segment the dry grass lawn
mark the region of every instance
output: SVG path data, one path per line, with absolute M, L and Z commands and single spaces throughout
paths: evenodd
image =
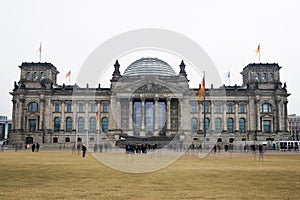
M 183 156 L 171 165 L 159 171 L 148 173 L 133 174 L 116 171 L 101 164 L 89 154 L 84 158 L 77 155 L 72 155 L 71 151 L 41 151 L 37 153 L 33 153 L 28 150 L 18 151 L 19 152 L 9 151 L 0 152 L 0 199 L 119 199 L 215 199 L 300 199 L 300 154 L 266 154 L 264 162 L 254 161 L 254 156 L 250 154 L 246 155 L 234 154 L 230 160 L 229 155 L 211 155 L 203 159 L 193 156 Z

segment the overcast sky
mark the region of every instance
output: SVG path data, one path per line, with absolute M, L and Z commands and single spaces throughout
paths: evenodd
M 103 42 L 114 36 L 130 30 L 145 28 L 159 28 L 171 30 L 183 34 L 196 42 L 204 49 L 215 64 L 220 74 L 226 74 L 230 69 L 231 77 L 231 85 L 242 85 L 242 79 L 240 72 L 249 63 L 258 62 L 255 51 L 260 42 L 261 48 L 261 62 L 278 63 L 281 67 L 281 81 L 287 83 L 287 91 L 292 94 L 289 98 L 288 109 L 289 114 L 294 113 L 300 114 L 300 97 L 298 84 L 300 68 L 299 63 L 300 53 L 299 49 L 300 45 L 300 1 L 264 1 L 260 0 L 238 1 L 229 0 L 223 1 L 212 0 L 208 1 L 191 0 L 187 1 L 159 0 L 144 1 L 140 0 L 80 1 L 38 1 L 28 0 L 24 1 L 2 0 L 0 4 L 0 66 L 1 70 L 0 107 L 0 114 L 7 115 L 10 119 L 12 106 L 10 93 L 13 88 L 13 82 L 19 80 L 21 71 L 18 67 L 23 62 L 39 62 L 37 50 L 42 41 L 42 61 L 54 64 L 60 72 L 58 80 L 59 85 L 66 82 L 65 74 L 71 69 L 71 84 L 75 82 L 78 71 L 89 54 Z M 121 73 L 130 63 L 124 61 L 121 65 Z M 176 68 L 180 63 L 164 60 Z M 227 86 L 228 82 L 223 76 L 223 81 Z

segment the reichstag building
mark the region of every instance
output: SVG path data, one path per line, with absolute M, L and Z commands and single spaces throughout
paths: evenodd
M 163 138 L 171 138 L 180 133 L 188 134 L 193 137 L 195 141 L 202 141 L 206 132 L 219 134 L 217 142 L 247 141 L 256 140 L 263 141 L 283 138 L 288 134 L 287 111 L 288 95 L 286 85 L 280 81 L 280 65 L 273 63 L 258 63 L 248 64 L 241 72 L 243 79 L 242 85 L 212 87 L 205 87 L 205 103 L 198 98 L 199 88 L 190 88 L 184 61 L 179 64 L 179 73 L 175 73 L 172 67 L 164 61 L 157 58 L 146 57 L 135 61 L 126 68 L 122 75 L 119 71 L 120 65 L 117 60 L 114 65 L 114 71 L 112 75 L 110 88 L 102 88 L 99 83 L 97 88 L 81 87 L 74 85 L 57 85 L 58 69 L 50 63 L 21 63 L 20 68 L 20 80 L 15 83 L 12 94 L 12 126 L 10 142 L 31 144 L 36 142 L 45 144 L 64 143 L 70 144 L 80 141 L 92 144 L 108 138 L 113 142 L 127 137 L 152 138 L 158 139 Z M 222 94 L 227 98 L 212 98 L 212 94 Z M 203 78 L 199 77 L 199 84 Z

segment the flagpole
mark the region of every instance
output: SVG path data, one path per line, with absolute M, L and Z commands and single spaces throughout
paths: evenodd
M 228 71 L 228 80 L 230 86 L 230 71 Z
M 203 98 L 204 112 L 203 111 L 204 116 L 203 125 L 204 125 L 203 129 L 204 133 L 204 141 L 206 138 L 206 126 L 205 122 L 206 114 L 206 106 L 205 102 L 206 104 L 205 97 L 205 70 L 204 72 L 203 78 L 204 82 L 204 86 L 203 84 L 204 89 L 203 87 L 204 93 Z
M 39 53 L 39 62 L 41 62 L 41 58 L 42 50 L 42 42 L 40 42 Z

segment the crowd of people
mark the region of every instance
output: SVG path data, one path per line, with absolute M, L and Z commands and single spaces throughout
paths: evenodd
M 157 144 L 126 144 L 125 146 L 125 150 L 127 154 L 134 153 L 147 153 L 149 151 L 157 149 Z

